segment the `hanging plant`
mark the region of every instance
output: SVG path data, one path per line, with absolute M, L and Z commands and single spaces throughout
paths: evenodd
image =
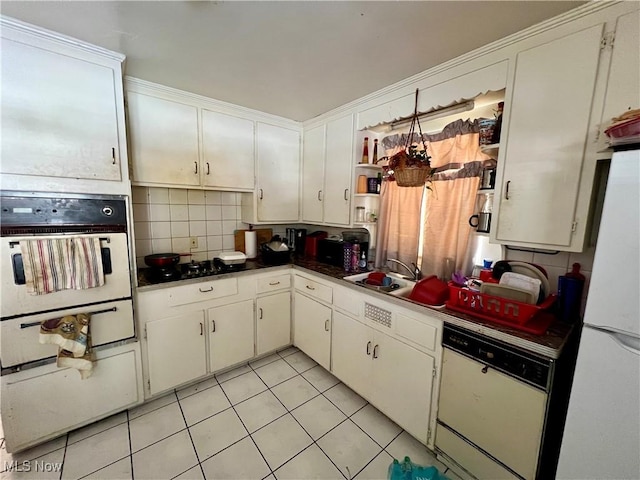
M 427 154 L 427 145 L 422 132 L 418 116 L 417 105 L 418 107 L 418 90 L 416 88 L 414 113 L 404 149 L 389 158 L 389 170 L 393 172 L 396 182 L 401 187 L 409 187 L 422 186 L 430 179 L 434 172 L 430 162 L 431 157 Z M 419 148 L 420 145 L 413 142 L 414 133 L 417 125 L 422 148 Z

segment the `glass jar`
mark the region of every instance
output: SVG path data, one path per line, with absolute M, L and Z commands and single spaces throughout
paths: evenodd
M 360 223 L 364 223 L 366 220 L 365 209 L 366 208 L 362 206 L 358 206 L 357 208 L 356 206 L 355 218 L 355 222 Z

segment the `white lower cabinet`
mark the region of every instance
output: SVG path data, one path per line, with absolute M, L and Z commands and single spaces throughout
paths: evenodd
M 177 316 L 146 322 L 146 339 L 148 356 L 149 384 L 150 396 L 158 393 L 203 376 L 207 374 L 207 362 L 205 332 L 205 315 L 202 309 Z
M 295 292 L 294 305 L 294 345 L 300 349 L 319 364 L 328 370 L 330 369 L 331 333 L 331 327 L 332 309 L 325 305 L 298 292 Z
M 291 344 L 291 295 L 289 291 L 274 294 L 257 298 L 256 303 L 256 354 L 261 355 L 287 345 Z
M 209 338 L 209 368 L 212 373 L 245 360 L 254 356 L 254 307 L 252 299 L 212 308 L 207 311 Z
M 369 401 L 408 432 L 423 443 L 428 442 L 434 367 L 435 359 L 431 356 L 418 350 L 335 310 L 333 320 L 332 373 Z

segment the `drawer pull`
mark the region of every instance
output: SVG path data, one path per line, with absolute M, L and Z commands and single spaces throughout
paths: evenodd
M 260 306 L 259 311 L 259 319 L 262 319 L 263 317 L 263 310 Z
M 486 365 L 481 369 L 483 370 L 481 370 L 483 374 L 486 374 L 488 371 L 489 366 L 487 365 Z
M 309 286 L 311 285 L 306 285 L 306 288 L 310 290 L 315 290 L 315 287 Z
M 371 347 L 372 343 L 370 340 L 367 344 L 366 353 L 368 355 L 372 354 L 371 353 Z
M 215 333 L 216 329 L 216 325 L 215 320 L 212 319 L 212 333 Z
M 199 291 L 203 293 L 205 293 L 213 291 L 213 286 L 212 286 L 208 289 L 204 290 L 201 288 L 199 288 Z
M 509 188 L 511 181 L 507 181 L 506 183 L 505 190 L 505 200 L 509 200 Z
M 348 189 L 345 189 L 344 192 L 344 200 L 347 201 L 348 199 Z
M 210 175 L 210 166 L 209 162 L 206 162 L 207 167 L 207 171 L 206 174 L 209 175 Z
M 322 201 L 322 190 L 319 190 L 318 193 L 317 197 L 318 201 Z
M 269 282 L 269 285 L 273 286 L 281 284 L 280 283 L 280 281 L 276 281 L 274 282 Z
M 198 163 L 196 162 L 194 162 L 195 168 L 195 172 L 193 173 L 197 174 L 198 172 Z
M 329 319 L 325 320 L 325 331 L 328 332 L 329 332 L 329 320 L 327 320 Z
M 31 327 L 36 326 L 40 326 L 42 323 L 42 321 L 35 321 L 37 322 L 24 323 L 20 324 L 20 328 L 22 329 Z M 109 309 L 105 309 L 92 312 L 85 312 L 94 315 L 111 312 L 117 311 L 117 307 L 113 307 Z
M 374 347 L 373 352 L 373 357 L 374 359 L 378 358 L 378 354 L 377 354 L 379 346 L 379 345 L 376 344 Z
M 200 322 L 200 335 L 203 336 L 204 334 L 204 326 L 202 322 Z

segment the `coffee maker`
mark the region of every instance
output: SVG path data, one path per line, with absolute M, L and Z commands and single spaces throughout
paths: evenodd
M 286 234 L 287 242 L 290 248 L 295 254 L 299 255 L 303 255 L 305 251 L 306 235 L 307 229 L 290 228 L 286 228 Z

